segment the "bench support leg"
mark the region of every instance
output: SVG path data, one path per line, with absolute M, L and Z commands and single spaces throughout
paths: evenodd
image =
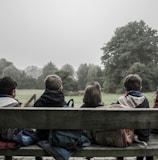
M 4 160 L 12 160 L 12 156 L 5 156 Z
M 35 160 L 42 160 L 42 157 L 35 157 Z

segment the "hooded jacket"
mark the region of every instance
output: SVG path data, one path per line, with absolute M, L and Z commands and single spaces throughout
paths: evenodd
M 62 106 L 66 105 L 65 98 L 63 92 L 59 91 L 50 90 L 46 89 L 39 99 L 35 102 L 34 107 L 64 107 Z
M 63 92 L 59 91 L 51 90 L 46 89 L 39 99 L 35 102 L 34 107 L 64 107 L 66 104 L 65 98 Z M 49 132 L 49 130 L 45 129 L 37 129 L 36 132 L 40 140 L 48 140 Z
M 17 100 L 13 98 L 9 95 L 5 94 L 0 94 L 0 107 L 19 107 L 20 105 L 20 104 Z
M 149 108 L 149 103 L 147 99 L 141 92 L 135 91 L 129 91 L 123 96 L 122 96 L 118 99 L 118 103 L 126 106 L 130 108 Z M 138 134 L 138 138 L 143 141 L 148 141 L 149 139 L 149 130 L 147 129 L 135 129 L 134 131 L 137 136 Z

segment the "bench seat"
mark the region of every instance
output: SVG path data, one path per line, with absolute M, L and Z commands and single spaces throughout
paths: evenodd
M 149 108 L 137 109 L 109 108 L 105 107 L 96 109 L 97 108 L 54 108 L 53 106 L 49 108 L 43 107 L 38 108 L 32 107 L 6 107 L 0 108 L 0 128 L 22 128 L 45 129 L 68 129 L 66 130 L 75 129 L 73 130 L 79 129 L 83 130 L 84 129 L 107 130 L 125 128 L 138 129 L 151 129 L 153 128 L 158 129 L 158 109 Z M 81 151 L 78 151 L 74 153 L 73 157 L 116 157 L 120 156 L 125 157 L 148 156 L 158 156 L 158 135 L 151 135 L 148 145 L 146 148 L 141 147 L 135 143 L 130 146 L 125 148 L 111 147 L 105 147 L 94 145 L 85 148 Z M 17 150 L 0 150 L 0 156 L 26 156 L 41 157 L 50 156 L 41 148 L 35 145 L 26 147 L 22 147 Z
M 158 135 L 154 135 L 152 133 L 147 147 L 145 148 L 138 145 L 140 144 L 135 143 L 128 147 L 123 148 L 115 147 L 105 147 L 97 145 L 93 145 L 89 147 L 85 147 L 82 151 L 78 151 L 75 153 L 74 153 L 73 157 L 113 157 L 122 156 L 126 157 L 145 156 L 151 156 L 153 155 L 158 156 Z M 21 156 L 49 156 L 44 150 L 36 145 L 30 145 L 32 146 L 22 147 L 17 150 L 0 150 L 0 155 L 4 155 Z

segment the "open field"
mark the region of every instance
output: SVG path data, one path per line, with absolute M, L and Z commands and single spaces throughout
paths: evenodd
M 43 92 L 43 90 L 38 90 L 30 89 L 32 90 L 26 89 L 22 90 L 17 90 L 17 94 L 16 98 L 21 102 L 24 104 L 28 101 L 33 94 L 36 94 L 36 99 L 40 97 L 40 96 Z M 103 93 L 102 95 L 103 101 L 105 105 L 108 105 L 112 103 L 117 101 L 118 97 L 122 95 L 120 94 L 115 94 L 107 93 Z M 75 102 L 75 106 L 79 107 L 82 103 L 82 101 L 83 95 L 79 96 L 65 96 L 66 101 L 67 101 L 72 98 L 73 98 Z M 156 92 L 150 92 L 146 93 L 142 93 L 148 98 L 150 106 L 152 107 L 154 103 L 155 93 Z

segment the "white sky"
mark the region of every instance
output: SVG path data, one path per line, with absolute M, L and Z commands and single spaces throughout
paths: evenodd
M 99 49 L 112 38 L 117 27 L 125 26 L 129 22 L 142 20 L 151 28 L 158 30 L 158 23 L 157 19 L 158 13 L 158 0 L 0 0 L 0 58 L 5 58 L 13 63 L 18 69 L 23 69 L 31 65 L 42 67 L 51 61 L 53 63 L 59 68 L 65 64 L 71 64 L 76 70 L 81 63 L 101 65 L 101 61 L 100 59 L 103 54 L 103 51 Z

